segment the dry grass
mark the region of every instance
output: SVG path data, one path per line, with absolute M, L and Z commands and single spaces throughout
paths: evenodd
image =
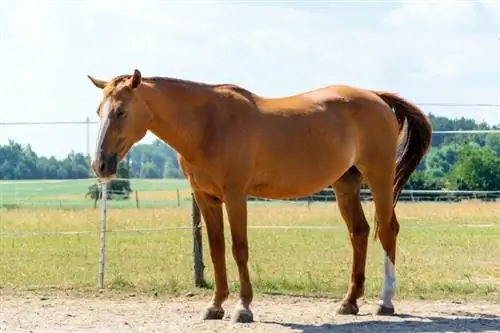
M 458 204 L 434 203 L 413 204 L 399 203 L 397 212 L 402 226 L 398 244 L 397 272 L 399 280 L 398 297 L 419 298 L 468 298 L 500 300 L 500 263 L 495 259 L 500 257 L 498 242 L 500 238 L 500 203 L 463 202 Z M 251 276 L 256 290 L 263 292 L 286 292 L 342 296 L 346 290 L 350 270 L 351 250 L 344 225 L 334 204 L 313 204 L 309 211 L 306 204 L 273 204 L 251 204 L 249 211 L 250 226 L 338 226 L 329 230 L 275 229 L 253 229 L 249 231 Z M 41 209 L 8 210 L 0 214 L 0 233 L 44 231 L 75 231 L 88 230 L 94 233 L 83 235 L 49 235 L 33 237 L 5 236 L 0 238 L 0 287 L 15 292 L 28 288 L 40 290 L 47 286 L 56 286 L 60 289 L 90 290 L 96 286 L 100 217 L 99 209 L 65 210 Z M 177 292 L 192 289 L 192 239 L 190 230 L 165 230 L 155 232 L 133 233 L 109 233 L 107 237 L 107 264 L 106 277 L 107 287 L 120 291 L 147 293 Z M 178 208 L 158 209 L 109 209 L 108 214 L 109 230 L 190 226 L 190 204 Z M 378 242 L 370 242 L 367 269 L 366 296 L 376 296 L 379 292 L 382 275 L 382 252 Z M 237 273 L 229 249 L 227 259 L 230 279 L 237 288 Z M 212 281 L 212 269 L 205 240 L 204 253 L 207 280 Z M 372 204 L 366 204 L 367 218 L 372 221 Z

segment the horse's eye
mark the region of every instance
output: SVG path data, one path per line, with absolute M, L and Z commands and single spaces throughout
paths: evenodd
M 125 112 L 123 109 L 117 109 L 115 113 L 116 118 L 120 119 L 124 117 L 126 113 Z

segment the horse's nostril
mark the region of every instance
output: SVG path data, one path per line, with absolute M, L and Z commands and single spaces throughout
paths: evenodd
M 99 165 L 99 168 L 100 172 L 104 172 L 106 169 L 106 165 L 105 161 L 101 161 Z

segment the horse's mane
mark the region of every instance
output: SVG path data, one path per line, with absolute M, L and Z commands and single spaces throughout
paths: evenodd
M 142 81 L 146 82 L 158 84 L 165 83 L 173 83 L 188 86 L 196 86 L 210 88 L 212 89 L 217 87 L 231 85 L 229 84 L 211 84 L 199 81 L 189 80 L 170 77 L 158 76 L 153 76 L 151 77 L 142 77 Z M 114 88 L 125 80 L 130 78 L 133 76 L 130 74 L 123 74 L 125 75 L 120 75 L 113 78 L 108 84 Z
M 150 77 L 142 77 L 142 80 L 147 83 L 152 83 L 156 85 L 169 84 L 173 84 L 183 86 L 189 88 L 205 88 L 213 91 L 222 88 L 222 89 L 227 88 L 226 91 L 230 91 L 239 95 L 252 102 L 252 104 L 255 104 L 255 98 L 258 96 L 251 92 L 237 85 L 228 83 L 224 83 L 212 84 L 204 82 L 170 77 L 158 76 L 152 76 Z M 110 81 L 108 85 L 110 92 L 116 88 L 119 84 L 133 76 L 130 74 L 126 74 L 117 76 Z

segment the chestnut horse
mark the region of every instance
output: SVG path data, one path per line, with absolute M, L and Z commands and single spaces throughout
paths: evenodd
M 223 302 L 228 298 L 222 204 L 226 207 L 232 240 L 232 253 L 238 268 L 240 285 L 240 299 L 232 317 L 235 322 L 252 322 L 254 317 L 250 307 L 254 295 L 248 269 L 247 212 L 247 196 L 253 196 L 274 199 L 307 196 L 332 184 L 341 215 L 347 226 L 352 248 L 352 271 L 347 292 L 337 314 L 358 314 L 357 299 L 363 296 L 369 227 L 360 202 L 360 185 L 364 180 L 372 192 L 375 208 L 375 232 L 385 252 L 384 278 L 377 315 L 390 315 L 395 312 L 392 300 L 396 285 L 395 267 L 396 243 L 399 227 L 395 214 L 395 206 L 403 186 L 427 152 L 431 141 L 432 130 L 430 122 L 419 108 L 396 94 L 343 85 L 334 85 L 282 98 L 264 98 L 236 85 L 228 84 L 213 85 L 165 77 L 143 77 L 138 69 L 131 75 L 121 75 L 108 82 L 88 76 L 94 85 L 104 92 L 97 110 L 100 126 L 92 168 L 99 179 L 110 179 L 115 175 L 118 163 L 135 143 L 142 139 L 149 130 L 177 151 L 180 165 L 189 182 L 206 226 L 215 282 L 212 298 L 203 315 L 203 319 L 222 319 L 224 315 Z M 402 140 L 403 150 L 398 159 L 397 149 Z

